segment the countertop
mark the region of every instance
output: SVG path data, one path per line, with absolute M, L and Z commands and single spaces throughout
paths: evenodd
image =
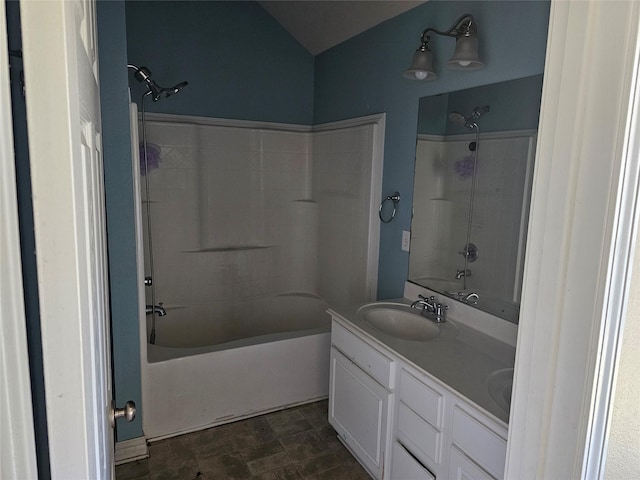
M 500 369 L 513 368 L 515 357 L 515 348 L 491 337 L 477 330 L 456 322 L 455 318 L 448 318 L 441 326 L 441 334 L 439 338 L 428 341 L 405 340 L 381 332 L 357 317 L 357 311 L 363 305 L 356 305 L 347 307 L 328 309 L 330 315 L 340 318 L 370 339 L 395 353 L 404 360 L 435 377 L 448 387 L 464 397 L 506 425 L 510 416 L 488 394 L 487 377 L 493 372 Z M 390 301 L 374 302 L 381 305 L 390 304 L 411 305 L 407 298 Z M 433 321 L 425 318 L 426 322 Z

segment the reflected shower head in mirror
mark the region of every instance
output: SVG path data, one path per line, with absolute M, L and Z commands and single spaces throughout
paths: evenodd
M 448 116 L 449 120 L 454 123 L 461 126 L 466 126 L 467 124 L 467 120 L 464 115 L 458 112 L 450 112 Z
M 162 98 L 165 98 L 174 95 L 189 84 L 185 81 L 168 88 L 157 85 L 151 77 L 151 72 L 146 66 L 138 67 L 129 63 L 127 67 L 134 70 L 134 77 L 141 83 L 145 83 L 148 89 L 147 95 L 151 95 L 154 102 L 156 102 Z
M 466 117 L 462 114 L 458 112 L 449 112 L 448 119 L 452 122 L 458 125 L 471 129 L 477 128 L 475 121 L 481 117 L 486 113 L 490 111 L 490 105 L 486 105 L 481 107 L 475 107 L 474 109 L 468 117 Z

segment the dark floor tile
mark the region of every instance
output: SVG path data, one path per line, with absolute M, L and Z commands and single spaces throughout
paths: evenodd
M 180 435 L 182 436 L 174 437 L 168 440 L 168 445 L 170 449 L 172 465 L 175 468 L 183 465 L 192 466 L 196 461 L 195 454 L 190 439 L 190 435 Z
M 241 454 L 238 452 L 234 452 L 234 453 L 222 455 L 220 458 L 224 468 L 225 473 L 229 479 L 245 479 L 250 477 L 251 473 Z
M 143 478 L 149 474 L 149 459 L 146 459 L 119 465 L 115 467 L 115 472 L 117 480 L 133 480 L 139 478 Z
M 252 428 L 248 420 L 233 423 L 228 425 L 228 432 L 238 450 L 242 450 L 249 447 L 253 447 L 261 443 L 266 443 L 264 442 L 259 442 L 256 434 Z M 273 436 L 272 431 L 271 434 Z
M 303 477 L 299 473 L 294 465 L 290 465 L 283 468 L 279 468 L 271 472 L 274 473 L 277 480 L 301 480 Z
M 286 452 L 282 451 L 272 455 L 260 458 L 247 462 L 247 465 L 250 471 L 253 475 L 261 474 L 284 466 L 290 463 L 290 460 Z
M 235 451 L 237 447 L 231 434 L 230 430 L 222 426 L 208 429 L 190 434 L 189 439 L 193 454 L 198 460 L 205 457 L 212 456 L 217 456 Z
M 260 444 L 241 450 L 242 455 L 247 463 L 252 461 L 270 456 L 284 451 L 282 444 L 277 440 L 272 440 L 272 441 Z
M 318 407 L 316 403 L 300 407 L 300 411 L 306 420 L 311 424 L 313 428 L 321 428 L 328 425 L 328 420 L 327 411 Z
M 260 416 L 246 420 L 256 439 L 258 443 L 263 443 L 276 439 L 275 435 L 269 423 L 264 416 Z
M 152 473 L 149 477 L 150 480 L 184 480 L 197 479 L 198 469 L 197 464 L 191 464 L 185 463 L 178 466 L 162 471 Z
M 326 451 L 316 456 L 295 463 L 297 469 L 302 476 L 305 477 L 331 469 L 342 464 L 342 460 L 338 458 L 330 451 Z
M 217 456 L 215 457 L 209 457 L 198 459 L 198 469 L 202 474 L 202 480 L 206 480 L 210 479 L 214 480 L 225 480 L 228 478 L 225 469 L 221 456 Z
M 313 430 L 303 432 L 297 433 L 289 436 L 283 437 L 280 440 L 290 458 L 295 462 L 299 462 L 319 454 L 328 450 L 328 443 Z
M 253 475 L 250 479 L 251 480 L 278 480 L 278 479 L 274 472 L 266 472 L 257 475 Z
M 345 480 L 370 480 L 371 478 L 361 466 L 357 464 L 355 465 L 340 465 L 316 474 L 305 477 L 305 480 L 338 480 L 336 479 Z
M 149 446 L 149 469 L 150 473 L 158 472 L 172 468 L 174 466 L 173 461 L 173 454 L 168 441 L 160 441 L 162 442 L 152 443 Z
M 268 422 L 277 438 L 308 430 L 312 428 L 311 424 L 309 423 L 298 409 L 289 409 L 266 416 Z

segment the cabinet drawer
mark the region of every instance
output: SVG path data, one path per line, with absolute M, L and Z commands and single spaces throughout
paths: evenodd
M 400 375 L 400 399 L 408 406 L 417 413 L 424 419 L 439 430 L 442 429 L 443 420 L 444 396 L 403 369 Z
M 496 480 L 455 447 L 451 447 L 449 470 L 449 478 L 471 480 Z
M 391 479 L 398 480 L 435 480 L 435 476 L 428 470 L 411 456 L 398 442 L 394 442 L 391 473 Z
M 334 321 L 332 325 L 332 344 L 348 358 L 358 365 L 382 385 L 389 388 L 393 388 L 394 379 L 393 374 L 393 360 L 382 354 Z
M 506 449 L 507 443 L 505 439 L 458 407 L 459 406 L 455 406 L 453 416 L 453 428 L 452 430 L 453 442 L 464 452 L 483 468 L 496 478 L 503 478 L 506 456 Z
M 421 460 L 429 464 L 439 464 L 441 460 L 442 442 L 442 433 L 423 419 L 401 402 L 400 402 L 398 411 L 397 426 L 397 437 L 409 451 Z

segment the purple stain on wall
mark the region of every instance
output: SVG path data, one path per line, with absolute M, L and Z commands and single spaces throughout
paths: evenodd
M 146 154 L 147 152 L 147 160 L 145 164 L 145 151 L 144 144 L 140 143 L 139 149 L 140 163 L 140 172 L 142 176 L 146 175 L 147 171 L 151 172 L 159 167 L 161 147 L 155 144 L 147 143 Z
M 465 179 L 471 177 L 474 172 L 474 155 L 469 155 L 460 160 L 456 161 L 455 164 L 454 169 L 456 173 L 461 179 Z

